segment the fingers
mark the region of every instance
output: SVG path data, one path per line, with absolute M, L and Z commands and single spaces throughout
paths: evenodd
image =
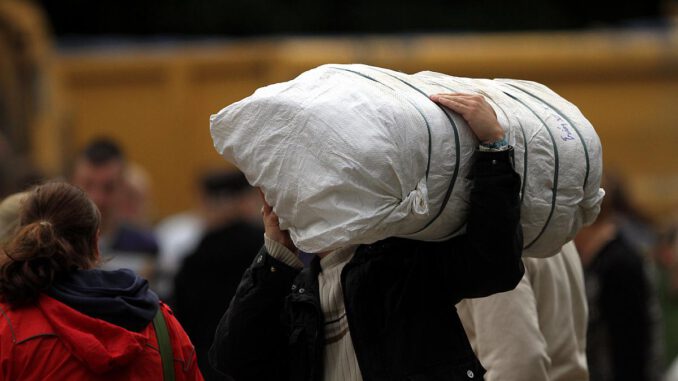
M 471 130 L 474 134 L 481 142 L 490 141 L 495 141 L 502 137 L 504 133 L 497 119 L 496 113 L 493 108 L 488 102 L 483 95 L 477 94 L 453 93 L 443 93 L 430 96 L 431 100 L 461 115 L 468 124 Z
M 466 104 L 461 101 L 457 98 L 448 97 L 444 96 L 434 98 L 432 97 L 430 98 L 441 105 L 450 109 L 458 113 L 463 115 L 470 111 L 470 107 Z
M 260 188 L 257 188 L 263 205 L 261 210 L 265 233 L 267 237 L 281 244 L 293 252 L 297 252 L 297 249 L 290 237 L 288 230 L 281 230 L 278 216 L 273 211 L 272 207 L 266 202 L 264 193 L 262 192 Z
M 443 93 L 441 94 L 437 94 L 430 96 L 431 100 L 440 103 L 447 102 L 451 102 L 469 107 L 476 106 L 480 105 L 486 102 L 482 95 L 461 93 Z
M 441 98 L 454 99 L 458 99 L 473 100 L 480 101 L 485 100 L 483 96 L 479 94 L 463 93 L 440 93 L 438 94 L 434 94 L 429 97 L 434 101 L 436 101 Z
M 267 202 L 265 198 L 265 196 L 262 190 L 258 187 L 257 186 L 257 190 L 260 196 L 262 204 L 263 205 L 261 210 L 262 214 L 267 215 L 271 213 L 272 212 L 272 208 Z
M 442 93 L 440 94 L 435 94 L 430 96 L 431 100 L 449 108 L 465 117 L 470 113 L 485 112 L 490 112 L 496 118 L 496 113 L 487 101 L 483 95 L 479 94 L 455 93 Z
M 261 197 L 262 205 L 261 211 L 262 215 L 265 228 L 266 227 L 275 227 L 279 226 L 279 220 L 277 215 L 273 211 L 271 206 L 266 202 L 264 194 L 259 187 L 257 189 Z
M 460 114 L 464 115 L 482 106 L 484 99 L 483 97 L 479 95 L 460 93 L 444 93 L 442 94 L 436 94 L 431 96 L 430 99 Z

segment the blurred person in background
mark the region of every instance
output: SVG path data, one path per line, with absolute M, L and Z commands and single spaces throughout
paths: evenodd
M 185 257 L 191 254 L 197 247 L 205 231 L 205 223 L 201 215 L 192 211 L 187 211 L 170 216 L 160 222 L 155 228 L 155 232 L 160 248 L 155 270 L 155 289 L 171 306 L 175 307 L 175 279 Z
M 42 8 L 31 1 L 5 0 L 0 2 L 0 134 L 7 138 L 17 156 L 27 156 L 31 150 L 32 136 L 40 126 L 49 110 L 52 100 L 48 91 L 50 78 L 48 68 L 52 53 L 52 43 L 51 32 Z
M 195 360 L 195 351 L 189 339 L 171 312 L 149 288 L 148 282 L 129 270 L 106 271 L 94 269 L 99 258 L 98 240 L 101 217 L 95 205 L 82 190 L 64 182 L 53 182 L 39 186 L 29 192 L 21 206 L 18 230 L 3 250 L 5 254 L 0 261 L 0 380 L 160 380 L 173 374 L 176 380 L 203 380 Z M 162 351 L 169 356 L 161 360 Z
M 662 356 L 661 323 L 658 301 L 650 273 L 650 264 L 645 256 L 638 251 L 638 243 L 632 245 L 633 236 L 625 235 L 620 226 L 623 219 L 614 207 L 614 197 L 605 196 L 600 213 L 595 223 L 582 229 L 574 239 L 584 268 L 586 290 L 589 307 L 589 321 L 587 339 L 587 356 L 591 381 L 660 381 Z M 614 184 L 605 174 L 601 185 L 611 194 L 615 194 Z
M 61 136 L 57 134 L 57 103 L 53 93 L 54 87 L 52 36 L 48 20 L 41 7 L 33 1 L 11 0 L 2 0 L 0 4 L 0 198 L 21 191 L 44 180 L 43 173 L 52 173 L 58 171 L 59 160 L 54 153 L 58 151 Z M 38 153 L 36 144 L 39 139 L 47 142 Z M 40 168 L 35 167 L 36 162 L 41 164 Z
M 7 196 L 0 204 L 0 256 L 1 254 L 1 249 L 13 236 L 19 225 L 19 215 L 21 206 L 28 194 L 28 191 Z
M 131 186 L 126 181 L 126 173 L 128 164 L 120 147 L 113 140 L 105 138 L 99 138 L 90 142 L 81 152 L 77 158 L 73 169 L 71 182 L 85 191 L 98 207 L 102 216 L 100 246 L 102 260 L 101 267 L 107 269 L 129 268 L 152 280 L 152 272 L 158 251 L 158 245 L 152 231 L 134 225 L 122 219 L 119 212 L 125 200 L 125 187 Z
M 259 211 L 261 206 L 257 192 L 250 186 L 242 173 L 232 171 L 218 171 L 207 174 L 202 180 L 202 205 L 206 231 L 195 251 L 185 258 L 175 281 L 175 291 L 174 310 L 196 347 L 198 362 L 206 380 L 226 380 L 230 379 L 213 370 L 209 364 L 208 353 L 218 324 L 233 297 L 244 272 L 251 264 L 264 239 L 262 226 L 251 222 L 252 210 L 262 219 Z
M 205 223 L 202 211 L 195 207 L 195 210 L 189 210 L 168 216 L 159 222 L 155 227 L 154 232 L 158 241 L 159 251 L 155 271 L 155 291 L 172 306 L 174 306 L 174 288 L 175 278 L 185 257 L 193 252 L 199 243 L 205 231 Z
M 145 229 L 150 229 L 152 225 L 150 218 L 152 205 L 151 200 L 151 191 L 152 186 L 150 177 L 147 171 L 139 164 L 132 162 L 128 162 L 124 171 L 120 205 L 117 211 L 118 219 L 125 224 L 134 226 Z
M 610 209 L 614 210 L 615 220 L 619 232 L 636 251 L 643 256 L 649 257 L 656 246 L 658 242 L 658 234 L 650 218 L 636 204 L 630 195 L 623 177 L 615 171 L 606 170 L 605 179 L 605 189 Z
M 16 154 L 12 148 L 9 141 L 5 140 L 0 131 L 0 198 L 22 191 L 33 185 L 37 184 L 44 180 L 44 176 L 39 169 L 34 166 L 31 160 L 24 156 Z
M 487 371 L 485 379 L 489 381 L 589 381 L 586 356 L 587 304 L 582 266 L 574 243 L 568 242 L 557 255 L 546 258 L 523 258 L 525 273 L 515 290 L 480 298 L 462 300 L 456 307 L 475 353 Z

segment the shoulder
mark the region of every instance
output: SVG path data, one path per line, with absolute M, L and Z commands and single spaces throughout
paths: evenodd
M 2 364 L 0 371 L 0 379 L 26 380 L 64 379 L 67 372 L 69 379 L 76 378 L 71 370 L 77 361 L 69 355 L 69 350 L 52 328 L 40 310 L 34 306 L 13 309 L 4 303 L 0 303 L 0 360 Z M 39 363 L 35 363 L 38 358 Z
M 589 271 L 593 271 L 599 279 L 603 287 L 608 290 L 610 295 L 618 294 L 622 289 L 627 290 L 633 290 L 634 294 L 646 293 L 650 281 L 647 272 L 647 263 L 641 254 L 634 250 L 632 246 L 619 237 L 609 243 L 597 256 L 589 267 Z
M 40 309 L 33 305 L 26 306 L 18 308 L 14 308 L 5 303 L 0 303 L 0 334 L 3 342 L 8 341 L 15 345 L 19 345 L 30 341 L 34 339 L 47 338 L 58 338 L 56 334 Z
M 645 265 L 644 259 L 641 254 L 637 252 L 634 248 L 621 237 L 617 237 L 602 249 L 596 259 L 603 271 L 614 273 L 634 273 L 642 270 Z

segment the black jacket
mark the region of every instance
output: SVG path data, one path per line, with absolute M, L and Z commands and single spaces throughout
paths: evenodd
M 513 289 L 525 273 L 521 262 L 522 234 L 519 223 L 520 207 L 519 194 L 520 178 L 512 169 L 512 151 L 478 153 L 471 174 L 473 179 L 466 233 L 444 242 L 424 242 L 393 238 L 359 248 L 353 258 L 343 269 L 341 277 L 348 323 L 361 373 L 365 381 L 432 380 L 481 380 L 484 370 L 473 353 L 454 306 L 462 298 L 480 297 Z M 301 272 L 274 259 L 263 248 L 244 276 L 228 310 L 220 322 L 210 354 L 210 362 L 217 369 L 232 376 L 236 381 L 297 380 L 319 381 L 322 376 L 324 338 L 323 319 L 318 292 L 318 260 Z
M 657 301 L 644 259 L 623 236 L 617 235 L 613 240 L 607 243 L 584 269 L 586 290 L 589 303 L 589 322 L 587 332 L 587 356 L 591 381 L 647 381 L 660 379 L 657 371 L 659 355 L 656 348 L 659 335 L 658 331 Z
M 202 239 L 195 252 L 185 258 L 181 268 L 175 279 L 175 303 L 173 307 L 175 315 L 181 323 L 196 348 L 198 363 L 206 381 L 228 380 L 212 370 L 208 362 L 208 352 L 217 326 L 235 293 L 243 274 L 249 266 L 263 242 L 263 230 L 242 221 L 233 221 L 226 225 L 209 231 Z

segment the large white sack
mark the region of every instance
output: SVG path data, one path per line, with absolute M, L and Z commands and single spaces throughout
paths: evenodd
M 423 240 L 443 240 L 464 232 L 470 186 L 467 176 L 477 142 L 464 120 L 458 115 L 430 101 L 428 95 L 443 92 L 466 92 L 483 94 L 494 108 L 510 143 L 515 148 L 515 169 L 521 176 L 522 222 L 526 256 L 545 257 L 556 253 L 564 243 L 572 238 L 582 225 L 591 223 L 597 215 L 604 193 L 599 187 L 602 169 L 602 156 L 600 142 L 593 128 L 576 107 L 543 85 L 533 82 L 505 79 L 490 80 L 454 77 L 431 72 L 410 75 L 365 65 L 324 65 L 302 74 L 294 80 L 258 89 L 253 95 L 227 107 L 211 117 L 211 130 L 216 150 L 243 171 L 251 184 L 261 188 L 280 219 L 282 229 L 288 229 L 295 244 L 305 252 L 322 252 L 349 244 L 371 243 L 394 235 Z

